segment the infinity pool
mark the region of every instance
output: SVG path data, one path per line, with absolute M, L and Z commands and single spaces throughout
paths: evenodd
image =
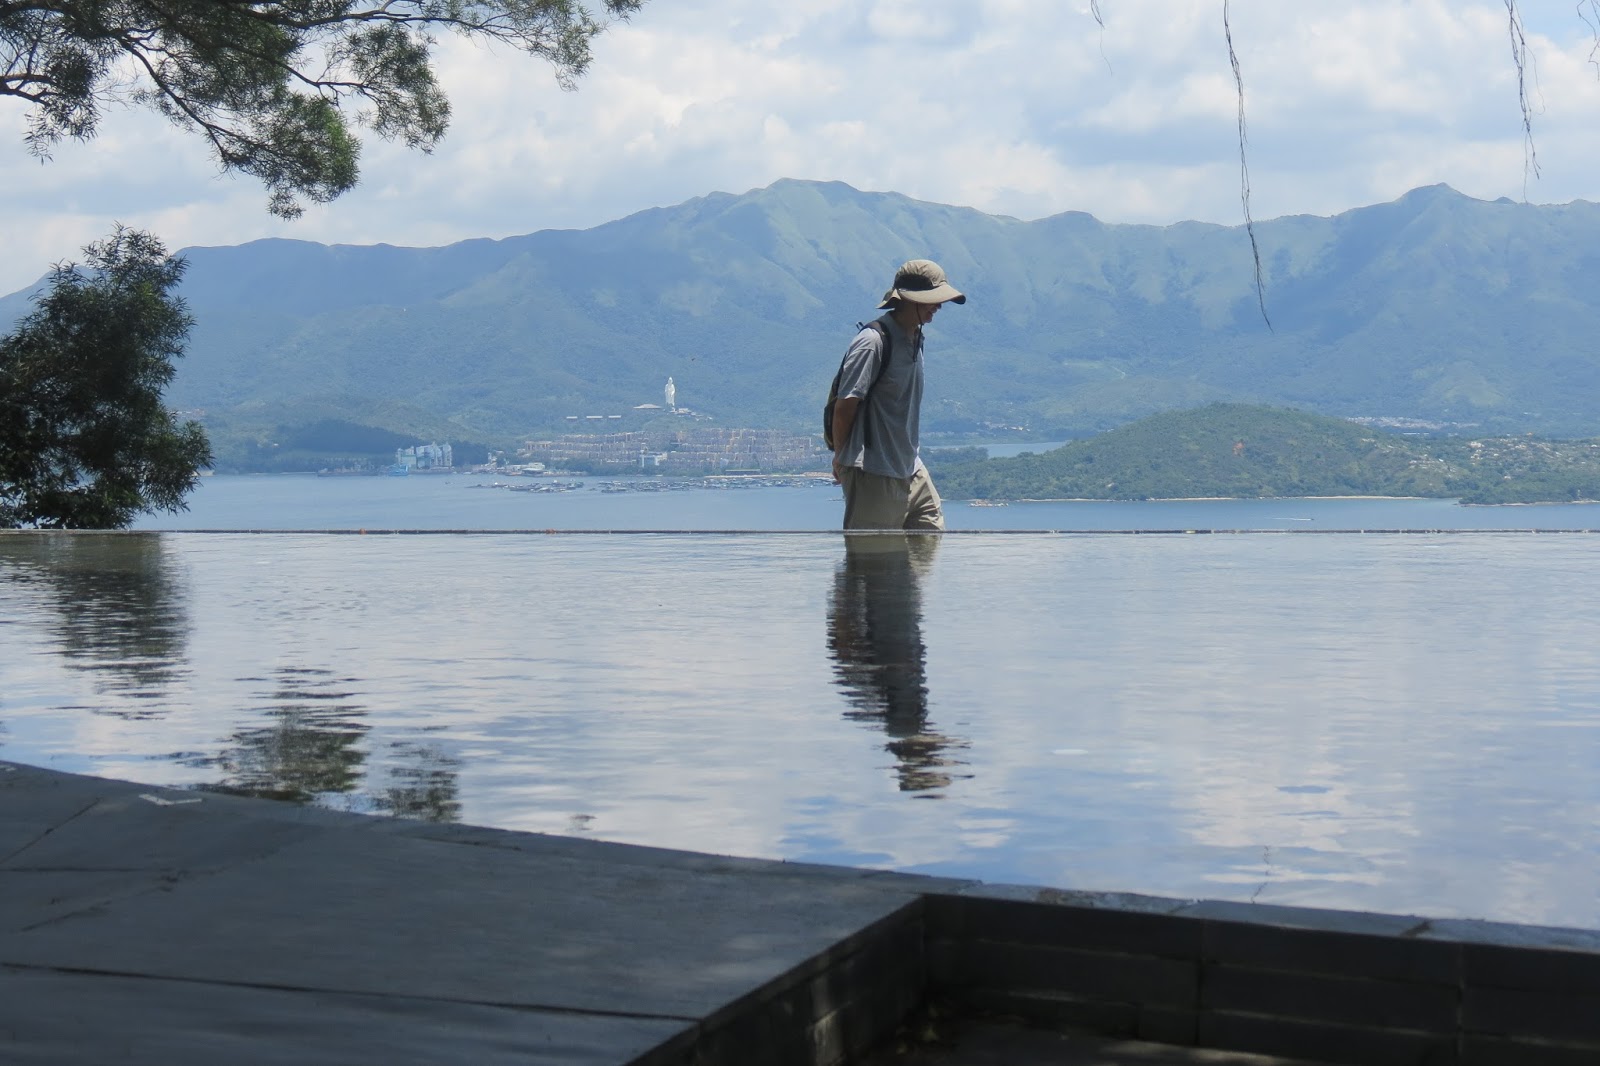
M 14 534 L 0 534 L 0 759 L 161 784 L 249 793 L 338 807 L 734 854 L 856 864 L 1010 882 L 1600 927 L 1600 601 L 1593 576 L 1600 539 L 1586 534 L 967 535 L 917 539 L 830 534 L 650 535 Z

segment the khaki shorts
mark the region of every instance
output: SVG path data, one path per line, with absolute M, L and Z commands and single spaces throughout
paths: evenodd
M 845 500 L 844 529 L 941 530 L 945 528 L 940 498 L 926 470 L 920 469 L 909 479 L 895 478 L 868 473 L 856 467 L 845 467 L 841 474 Z

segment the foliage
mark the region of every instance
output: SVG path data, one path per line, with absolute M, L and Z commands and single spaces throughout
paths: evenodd
M 385 470 L 394 463 L 394 449 L 428 443 L 451 443 L 457 467 L 486 463 L 491 444 L 471 438 L 462 426 L 427 415 L 411 405 L 397 404 L 369 408 L 361 422 L 341 417 L 339 412 L 354 408 L 337 397 L 325 397 L 323 402 L 291 406 L 263 403 L 253 404 L 247 414 L 206 412 L 202 421 L 213 448 L 212 468 L 219 473 L 275 473 L 349 469 Z M 494 441 L 494 447 L 505 449 L 515 446 L 516 440 Z
M 346 0 L 0 0 L 0 94 L 30 103 L 27 144 L 41 158 L 61 139 L 93 137 L 108 103 L 127 102 L 155 109 L 181 128 L 203 136 L 223 170 L 251 174 L 267 185 L 272 213 L 291 218 L 303 211 L 301 200 L 326 203 L 355 185 L 359 144 L 350 121 L 427 152 L 445 134 L 451 110 L 433 72 L 431 51 L 437 34 L 452 31 L 476 40 L 512 46 L 552 63 L 558 81 L 568 88 L 590 63 L 590 41 L 605 28 L 593 12 L 577 0 L 389 0 L 375 5 Z M 644 0 L 602 0 L 607 13 L 626 19 Z
M 1468 503 L 1553 502 L 1600 499 L 1600 441 L 1546 441 L 1528 437 L 1473 440 L 1411 438 L 1333 418 L 1287 410 L 1240 404 L 1215 404 L 1200 409 L 1158 414 L 1087 440 L 1074 442 L 1044 454 L 942 465 L 937 470 L 941 494 L 952 499 L 1100 499 L 1113 500 L 1335 496 L 1403 496 L 1459 499 Z
M 416 440 L 407 435 L 339 419 L 329 418 L 291 428 L 286 426 L 281 432 L 285 446 L 292 449 L 319 450 L 357 454 L 392 454 L 395 449 L 416 444 Z
M 36 307 L 11 334 L 0 339 L 0 527 L 119 528 L 144 511 L 179 511 L 211 453 L 205 434 L 195 421 L 179 422 L 163 404 L 162 392 L 172 378 L 192 321 L 182 300 L 171 294 L 185 270 L 184 261 L 168 256 L 160 242 L 147 234 L 119 227 L 109 239 L 86 247 L 87 268 L 69 263 L 57 265 Z
M 925 464 L 931 472 L 935 474 L 950 467 L 984 461 L 989 457 L 988 448 L 973 446 L 931 449 L 925 450 L 922 455 Z
M 319 469 L 355 458 L 382 459 L 385 466 L 392 462 L 395 450 L 423 443 L 450 443 L 456 467 L 486 463 L 489 449 L 485 444 L 460 440 L 449 434 L 424 434 L 395 432 L 342 419 L 328 418 L 300 425 L 280 427 L 278 435 L 287 450 L 305 453 L 320 452 L 335 459 L 318 463 L 309 468 Z
M 1464 442 L 1454 458 L 1462 469 L 1458 482 L 1461 502 L 1472 504 L 1497 504 L 1591 501 L 1600 500 L 1600 440 L 1557 441 L 1525 436 Z

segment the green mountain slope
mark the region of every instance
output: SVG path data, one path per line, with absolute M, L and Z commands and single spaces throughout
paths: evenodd
M 199 321 L 169 397 L 233 436 L 282 437 L 329 418 L 425 436 L 494 442 L 562 431 L 572 416 L 621 413 L 659 398 L 670 375 L 681 403 L 721 423 L 812 430 L 825 389 L 857 321 L 867 317 L 898 261 L 923 254 L 940 261 L 971 301 L 940 316 L 929 339 L 924 431 L 931 443 L 1006 434 L 1056 440 L 1109 429 L 1148 415 L 1220 401 L 1279 405 L 1335 416 L 1394 416 L 1456 424 L 1465 431 L 1588 435 L 1600 430 L 1600 363 L 1591 340 L 1600 294 L 1600 207 L 1582 201 L 1556 208 L 1471 200 L 1440 185 L 1331 218 L 1295 217 L 1259 222 L 1271 331 L 1258 314 L 1249 245 L 1241 228 L 1189 223 L 1163 227 L 1104 224 L 1079 212 L 1028 222 L 841 185 L 787 180 L 742 195 L 714 194 L 582 231 L 554 231 L 426 249 L 338 246 L 276 240 L 189 250 L 184 294 Z M 26 308 L 24 293 L 0 300 L 0 323 Z
M 1198 409 L 1163 413 L 1043 454 L 965 464 L 939 470 L 940 491 L 955 498 L 1049 498 L 1136 499 L 1198 497 L 1330 496 L 1367 494 L 1444 496 L 1444 481 L 1421 460 L 1422 450 L 1403 437 L 1334 418 L 1287 410 L 1235 404 L 1217 404 Z
M 1412 438 L 1331 417 L 1253 405 L 1215 404 L 1197 409 L 1162 413 L 1048 452 L 994 460 L 932 461 L 941 493 L 952 499 L 1090 499 L 1123 500 L 1226 497 L 1231 498 L 1370 495 L 1456 498 L 1475 503 L 1547 502 L 1600 499 L 1600 441 L 1547 441 L 1525 438 Z

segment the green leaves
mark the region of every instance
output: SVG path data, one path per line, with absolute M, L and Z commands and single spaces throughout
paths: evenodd
M 450 104 L 435 80 L 430 64 L 430 52 L 427 40 L 414 38 L 396 25 L 378 25 L 361 29 L 350 36 L 348 62 L 374 106 L 373 129 L 387 139 L 402 139 L 408 147 L 429 150 L 444 136 L 450 116 Z
M 935 471 L 941 493 L 948 498 L 1132 500 L 1174 498 L 1232 498 L 1372 495 L 1459 498 L 1468 503 L 1548 502 L 1600 497 L 1600 443 L 1589 441 L 1554 442 L 1527 438 L 1488 438 L 1471 442 L 1453 438 L 1410 438 L 1334 418 L 1282 409 L 1237 404 L 1215 404 L 1198 409 L 1163 413 L 1041 455 L 939 465 Z
M 25 140 L 30 151 L 44 159 L 62 138 L 87 139 L 95 134 L 106 102 L 130 102 L 155 109 L 179 126 L 205 137 L 222 168 L 254 175 L 268 187 L 270 212 L 289 218 L 301 214 L 304 201 L 327 202 L 353 187 L 358 179 L 359 140 L 351 130 L 357 125 L 426 152 L 438 143 L 448 128 L 451 107 L 430 66 L 433 35 L 450 30 L 485 43 L 504 43 L 551 63 L 557 82 L 569 89 L 591 62 L 591 40 L 607 26 L 578 0 L 398 0 L 359 6 L 346 0 L 43 0 L 25 5 L 0 2 L 0 52 L 11 61 L 0 72 L 0 93 L 32 104 Z M 644 0 L 602 0 L 613 18 L 628 18 Z
M 354 186 L 358 179 L 359 143 L 350 133 L 339 110 L 328 100 L 286 93 L 271 110 L 262 114 L 253 139 L 237 141 L 227 154 L 232 166 L 259 177 L 270 191 L 269 210 L 280 217 L 295 218 L 303 212 L 302 198 L 318 203 L 328 202 Z
M 210 462 L 210 447 L 199 424 L 179 421 L 162 403 L 162 391 L 172 377 L 192 321 L 182 301 L 170 294 L 182 277 L 185 264 L 168 256 L 160 242 L 148 234 L 119 227 L 109 239 L 85 248 L 87 265 L 58 264 L 47 289 L 13 334 L 0 339 L 0 527 L 121 528 L 144 510 L 180 511 L 201 467 Z

